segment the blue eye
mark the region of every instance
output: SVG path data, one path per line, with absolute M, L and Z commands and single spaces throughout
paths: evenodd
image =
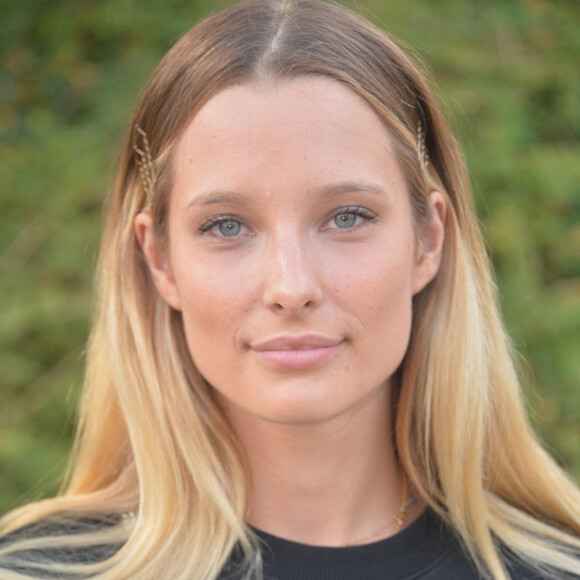
M 210 219 L 199 228 L 199 232 L 206 234 L 212 234 L 216 237 L 221 238 L 233 238 L 239 235 L 244 227 L 242 223 L 236 219 L 230 216 L 225 215 L 223 216 L 217 216 Z
M 233 237 L 239 234 L 242 225 L 238 222 L 233 220 L 225 220 L 217 224 L 220 234 L 226 237 Z
M 333 229 L 343 229 L 341 230 L 357 229 L 364 222 L 369 222 L 376 218 L 376 215 L 362 207 L 355 206 L 340 209 L 330 220 L 330 221 L 326 227 Z
M 345 229 L 350 228 L 356 225 L 357 221 L 358 215 L 354 213 L 342 213 L 334 216 L 334 222 L 338 228 Z

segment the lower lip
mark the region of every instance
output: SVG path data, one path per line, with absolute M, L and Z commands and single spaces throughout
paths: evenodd
M 325 361 L 335 354 L 339 349 L 342 343 L 327 347 L 323 347 L 304 349 L 276 350 L 265 350 L 255 351 L 263 360 L 279 368 L 286 369 L 302 369 L 311 367 L 319 364 Z

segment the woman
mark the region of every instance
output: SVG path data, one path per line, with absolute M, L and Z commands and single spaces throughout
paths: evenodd
M 90 346 L 81 420 L 68 488 L 63 496 L 16 510 L 3 521 L 7 535 L 0 545 L 0 578 L 58 577 L 207 579 L 220 578 L 530 578 L 580 575 L 580 493 L 538 445 L 527 423 L 460 154 L 429 88 L 411 61 L 385 34 L 347 10 L 321 2 L 258 0 L 229 8 L 193 28 L 165 57 L 145 90 L 131 123 L 104 234 L 99 271 L 99 302 Z

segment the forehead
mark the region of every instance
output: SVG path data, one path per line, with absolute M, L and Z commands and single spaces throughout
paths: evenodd
M 365 100 L 345 84 L 333 79 L 315 75 L 287 79 L 249 83 L 228 87 L 219 92 L 207 101 L 196 114 L 191 123 L 199 128 L 208 122 L 223 129 L 231 127 L 232 123 L 236 124 L 248 115 L 258 124 L 261 120 L 266 124 L 270 122 L 270 113 L 275 113 L 280 123 L 294 124 L 299 117 L 305 122 L 319 122 L 324 118 L 338 123 L 354 114 L 373 116 L 381 124 L 379 117 Z
M 372 174 L 404 186 L 403 177 L 394 156 L 392 140 L 383 122 L 366 101 L 345 85 L 335 80 L 313 76 L 260 85 L 238 85 L 225 89 L 210 99 L 193 118 L 178 144 L 174 160 L 175 187 L 179 190 L 188 182 L 187 190 L 195 182 L 197 188 L 227 186 L 227 179 L 254 188 L 257 182 L 271 191 L 286 187 L 324 187 L 337 180 L 356 180 Z

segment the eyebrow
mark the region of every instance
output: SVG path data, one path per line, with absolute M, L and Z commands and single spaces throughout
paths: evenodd
M 234 203 L 241 204 L 247 201 L 247 196 L 242 193 L 234 191 L 229 191 L 212 191 L 204 193 L 201 193 L 197 195 L 186 204 L 186 209 L 199 206 L 204 206 L 222 203 Z
M 387 194 L 388 192 L 385 188 L 371 182 L 361 181 L 351 181 L 329 185 L 320 189 L 317 193 L 323 197 L 332 197 L 346 193 L 365 192 L 377 194 Z
M 322 197 L 332 197 L 347 193 L 366 192 L 380 195 L 389 194 L 389 191 L 375 183 L 356 180 L 327 185 L 323 187 L 310 192 L 313 197 L 317 196 Z M 187 210 L 194 207 L 205 206 L 223 203 L 242 204 L 247 202 L 248 198 L 247 194 L 235 191 L 225 190 L 219 190 L 201 193 L 194 196 L 187 204 L 185 208 Z

